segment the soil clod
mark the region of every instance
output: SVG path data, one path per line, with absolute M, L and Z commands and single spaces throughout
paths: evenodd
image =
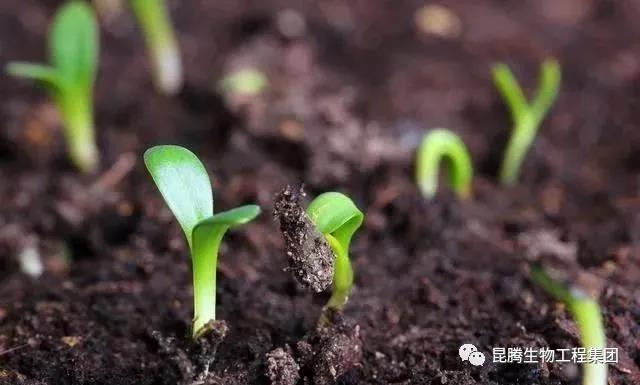
M 299 372 L 299 366 L 291 355 L 291 354 L 281 348 L 276 348 L 276 349 L 266 354 L 267 360 L 267 376 L 271 381 L 271 385 L 295 385 L 298 381 L 300 377 Z
M 334 384 L 337 379 L 352 369 L 360 365 L 362 357 L 362 342 L 360 334 L 360 325 L 346 322 L 338 313 L 332 312 L 329 316 L 329 322 L 325 325 L 318 328 L 296 344 L 296 350 L 298 361 L 304 373 L 311 379 L 314 385 L 327 385 Z
M 289 259 L 289 268 L 298 282 L 316 292 L 320 292 L 326 289 L 332 282 L 334 263 L 334 256 L 326 240 L 311 221 L 300 204 L 300 199 L 306 195 L 301 187 L 297 192 L 292 186 L 288 186 L 276 195 L 274 206 L 274 217 L 279 220 L 281 229 L 286 245 L 286 252 Z

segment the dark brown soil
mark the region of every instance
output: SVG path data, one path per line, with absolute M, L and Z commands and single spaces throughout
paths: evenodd
M 57 116 L 43 93 L 25 81 L 0 77 L 0 383 L 13 384 L 423 384 L 580 384 L 579 368 L 569 364 L 511 365 L 490 363 L 492 347 L 577 347 L 576 329 L 565 310 L 528 281 L 528 263 L 540 262 L 581 285 L 601 302 L 610 346 L 619 347 L 620 362 L 610 367 L 609 385 L 640 384 L 640 219 L 639 178 L 640 3 L 628 0 L 454 0 L 443 2 L 459 19 L 459 25 L 442 38 L 419 30 L 413 19 L 422 1 L 171 1 L 186 65 L 186 86 L 179 96 L 167 99 L 152 92 L 142 41 L 128 12 L 104 21 L 96 109 L 102 168 L 98 175 L 81 176 L 67 164 Z M 283 270 L 289 263 L 279 228 L 268 214 L 226 236 L 220 258 L 217 307 L 220 320 L 206 340 L 193 345 L 188 338 L 192 306 L 190 264 L 182 233 L 143 169 L 141 154 L 149 145 L 171 143 L 187 146 L 204 159 L 215 185 L 217 210 L 255 201 L 271 213 L 274 197 L 284 186 L 305 184 L 309 197 L 330 189 L 348 193 L 367 215 L 351 249 L 357 284 L 343 314 L 325 329 L 316 330 L 317 319 L 327 295 L 308 292 Z M 496 184 L 495 175 L 511 122 L 490 80 L 489 65 L 497 60 L 508 62 L 527 86 L 534 86 L 538 63 L 550 54 L 561 60 L 564 78 L 561 94 L 526 160 L 519 185 L 509 190 Z M 441 126 L 456 130 L 470 147 L 476 168 L 473 200 L 462 204 L 443 192 L 437 200 L 425 203 L 412 180 L 413 151 L 425 130 Z M 46 27 L 60 0 L 3 0 L 0 4 L 0 60 L 44 60 Z M 217 93 L 216 82 L 232 69 L 249 64 L 264 70 L 271 84 L 261 96 L 245 98 Z M 21 273 L 18 256 L 36 252 L 43 258 L 44 274 L 36 279 Z M 489 355 L 483 368 L 458 359 L 458 346 L 470 342 Z M 307 23 L 302 32 L 275 22 L 287 6 L 297 10 Z

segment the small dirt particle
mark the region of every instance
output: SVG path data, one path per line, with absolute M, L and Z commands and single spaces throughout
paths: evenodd
M 298 381 L 300 377 L 299 374 L 299 366 L 291 355 L 282 348 L 276 348 L 276 349 L 266 354 L 267 360 L 267 376 L 271 381 L 271 385 L 295 385 Z
M 286 246 L 286 252 L 289 259 L 289 269 L 300 283 L 316 292 L 320 292 L 326 289 L 332 282 L 334 263 L 334 256 L 326 240 L 311 221 L 300 204 L 300 200 L 305 194 L 302 188 L 297 191 L 290 186 L 288 186 L 275 196 L 274 211 L 274 217 L 279 220 Z

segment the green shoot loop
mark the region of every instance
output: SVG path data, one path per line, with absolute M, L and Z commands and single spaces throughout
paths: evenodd
M 461 199 L 467 199 L 471 194 L 471 184 L 473 173 L 473 169 L 471 159 L 467 149 L 463 141 L 454 133 L 446 129 L 434 129 L 425 135 L 417 151 L 416 170 L 416 181 L 423 195 L 427 199 L 431 199 L 437 194 L 440 162 L 444 159 L 448 161 L 449 169 L 449 180 L 451 188 L 457 195 Z

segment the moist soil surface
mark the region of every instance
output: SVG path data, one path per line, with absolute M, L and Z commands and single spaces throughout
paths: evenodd
M 609 368 L 611 385 L 640 384 L 640 277 L 639 256 L 640 89 L 640 3 L 624 0 L 446 1 L 447 14 L 434 30 L 416 24 L 416 12 L 424 1 L 170 1 L 185 63 L 185 88 L 175 97 L 158 96 L 151 85 L 143 42 L 128 11 L 103 14 L 99 76 L 96 87 L 96 122 L 103 165 L 95 175 L 80 175 L 67 163 L 58 116 L 45 94 L 28 81 L 0 77 L 0 380 L 4 384 L 479 384 L 580 384 L 580 367 L 571 363 L 492 364 L 492 347 L 572 348 L 579 345 L 577 330 L 567 311 L 529 280 L 530 264 L 541 264 L 560 278 L 582 287 L 601 303 L 609 347 L 619 348 L 619 360 Z M 258 220 L 228 233 L 220 250 L 218 278 L 218 319 L 199 343 L 190 342 L 192 299 L 190 263 L 183 235 L 143 167 L 140 154 L 151 145 L 172 143 L 187 146 L 203 159 L 214 183 L 216 211 L 255 202 L 264 209 Z M 272 216 L 274 196 L 287 185 L 304 186 L 308 199 L 330 189 L 347 193 L 367 215 L 350 248 L 356 285 L 344 312 L 322 328 L 315 327 L 328 293 L 314 293 L 302 287 L 286 269 L 288 260 L 278 222 Z M 563 69 L 562 91 L 525 161 L 518 185 L 508 188 L 497 184 L 496 173 L 510 127 L 509 115 L 492 83 L 489 67 L 496 60 L 508 63 L 529 91 L 535 86 L 539 62 L 550 55 L 559 59 Z M 459 202 L 443 187 L 436 200 L 424 201 L 413 181 L 413 153 L 423 133 L 434 127 L 448 127 L 463 136 L 476 165 L 472 200 Z M 4 0 L 0 4 L 0 60 L 44 61 L 46 27 L 60 1 Z M 233 71 L 248 66 L 262 70 L 270 83 L 258 97 L 219 91 L 218 81 Z M 488 357 L 480 368 L 458 359 L 458 346 L 471 342 Z M 45 271 L 35 279 L 21 263 L 39 256 Z

